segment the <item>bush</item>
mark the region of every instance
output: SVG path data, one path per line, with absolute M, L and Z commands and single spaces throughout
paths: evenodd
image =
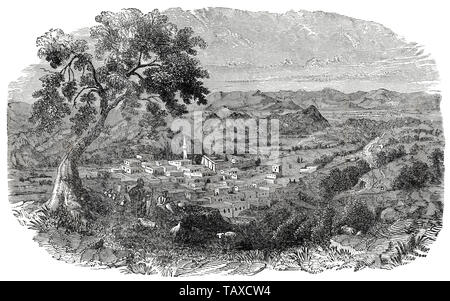
M 319 211 L 314 215 L 306 215 L 302 213 L 294 213 L 287 218 L 283 219 L 272 232 L 273 234 L 271 238 L 273 242 L 272 247 L 275 248 L 283 248 L 302 245 L 308 245 L 312 244 L 326 246 L 329 244 L 333 228 L 333 220 L 336 212 L 330 207 L 329 207 Z
M 428 181 L 430 177 L 430 174 L 427 163 L 416 161 L 410 166 L 405 166 L 400 170 L 400 174 L 395 178 L 393 184 L 393 188 L 397 190 L 400 189 L 408 190 L 415 189 L 419 189 L 425 186 Z
M 333 225 L 333 221 L 335 214 L 334 208 L 328 207 L 320 212 L 317 221 L 315 225 L 311 230 L 311 241 L 316 244 L 324 246 L 328 246 L 332 235 Z
M 402 144 L 395 149 L 391 149 L 386 152 L 384 151 L 380 151 L 380 152 L 376 154 L 376 158 L 375 160 L 378 167 L 385 165 L 393 161 L 406 155 L 405 147 Z
M 279 209 L 272 210 L 266 213 L 261 223 L 262 224 L 272 231 L 275 231 L 278 226 L 284 221 L 285 221 L 291 216 L 291 212 L 286 208 L 277 208 Z
M 324 166 L 329 163 L 333 161 L 336 156 L 333 153 L 333 155 L 326 156 L 328 155 L 323 155 L 319 158 L 315 159 L 313 162 L 314 165 L 319 165 Z
M 296 231 L 307 219 L 304 215 L 296 214 L 278 226 L 274 233 L 273 238 L 276 247 L 287 247 L 296 245 L 301 243 L 299 242 L 295 235 Z
M 39 182 L 38 182 L 40 186 L 47 185 L 52 185 L 53 183 L 53 181 L 51 180 L 39 180 Z
M 417 155 L 420 149 L 420 148 L 418 144 L 414 144 L 410 149 L 409 152 L 410 155 Z
M 353 201 L 348 203 L 344 210 L 344 215 L 340 225 L 346 225 L 351 227 L 358 231 L 366 232 L 374 225 L 375 221 L 375 217 L 374 213 L 370 210 L 365 202 L 359 201 Z
M 366 161 L 362 160 L 357 162 L 356 166 L 350 166 L 342 170 L 336 168 L 331 170 L 329 175 L 321 181 L 321 196 L 326 199 L 332 199 L 336 194 L 350 189 L 358 183 L 359 179 L 363 174 L 367 173 L 370 169 L 369 165 Z
M 430 173 L 431 178 L 431 182 L 435 184 L 439 184 L 442 182 L 444 166 L 444 154 L 442 150 L 438 149 L 434 149 L 434 150 L 428 157 L 431 162 Z
M 234 247 L 237 249 L 246 250 L 259 250 L 273 248 L 271 231 L 266 227 L 253 221 L 248 224 L 237 225 L 235 231 L 240 234 L 240 239 L 236 243 Z

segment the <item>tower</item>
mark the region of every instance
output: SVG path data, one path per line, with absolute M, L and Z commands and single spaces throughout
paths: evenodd
M 182 147 L 183 155 L 183 159 L 186 160 L 187 158 L 187 148 L 185 136 L 183 134 L 183 143 Z

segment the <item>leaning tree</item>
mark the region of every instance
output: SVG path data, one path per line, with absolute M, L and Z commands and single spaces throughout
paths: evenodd
M 189 28 L 179 29 L 157 10 L 145 14 L 136 9 L 128 9 L 118 12 L 103 12 L 94 18 L 98 24 L 90 29 L 90 39 L 79 39 L 58 29 L 52 29 L 37 39 L 38 56 L 47 61 L 50 67 L 41 79 L 41 88 L 33 93 L 33 97 L 37 99 L 34 104 L 30 120 L 35 123 L 38 131 L 50 133 L 68 121 L 72 123 L 72 131 L 78 138 L 67 150 L 58 168 L 53 190 L 51 197 L 46 204 L 50 210 L 55 210 L 63 206 L 76 216 L 83 212 L 80 200 L 83 190 L 78 171 L 78 166 L 82 155 L 92 142 L 98 138 L 105 128 L 105 122 L 110 112 L 117 109 L 126 110 L 127 107 L 136 107 L 146 103 L 147 111 L 160 110 L 173 115 L 179 115 L 186 111 L 186 104 L 193 102 L 205 105 L 208 91 L 203 85 L 202 79 L 207 78 L 208 74 L 200 65 L 196 57 L 197 49 L 206 47 L 206 43 Z

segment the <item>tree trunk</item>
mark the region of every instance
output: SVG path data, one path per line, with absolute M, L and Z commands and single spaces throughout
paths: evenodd
M 64 206 L 74 218 L 78 217 L 84 212 L 79 202 L 82 192 L 82 182 L 79 176 L 78 169 L 78 163 L 83 153 L 90 144 L 99 137 L 104 127 L 107 116 L 107 111 L 103 114 L 101 114 L 99 119 L 95 125 L 81 138 L 71 147 L 64 157 L 58 168 L 53 190 L 51 198 L 46 203 L 46 207 L 51 211 L 57 210 L 60 206 Z

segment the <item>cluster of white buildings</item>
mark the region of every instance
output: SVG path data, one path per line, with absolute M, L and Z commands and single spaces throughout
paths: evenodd
M 187 154 L 183 146 L 183 158 L 178 160 L 151 160 L 151 156 L 143 155 L 138 155 L 134 158 L 124 160 L 120 168 L 112 168 L 111 170 L 126 188 L 131 188 L 137 179 L 141 178 L 155 190 L 160 192 L 166 191 L 169 197 L 175 200 L 189 202 L 204 206 L 218 209 L 224 217 L 235 218 L 244 210 L 248 209 L 252 206 L 270 206 L 270 196 L 281 186 L 277 184 L 277 180 L 282 174 L 282 166 L 277 164 L 271 165 L 271 173 L 253 182 L 249 179 L 245 179 L 242 168 L 255 167 L 255 159 L 232 156 L 222 158 L 204 155 L 200 164 L 195 164 L 187 158 Z

